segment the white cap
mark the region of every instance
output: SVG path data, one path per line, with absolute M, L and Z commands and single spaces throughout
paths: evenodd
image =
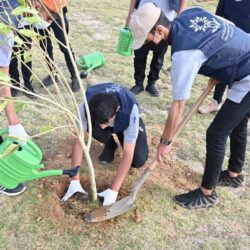
M 134 40 L 132 44 L 132 49 L 135 50 L 140 48 L 144 43 L 150 31 L 156 23 L 159 18 L 161 13 L 161 9 L 153 4 L 154 3 L 146 3 L 141 7 L 137 10 L 132 13 L 129 25 L 131 32 L 133 36 Z

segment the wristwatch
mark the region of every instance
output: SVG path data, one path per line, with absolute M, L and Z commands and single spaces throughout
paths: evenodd
M 170 140 L 165 139 L 161 138 L 160 140 L 160 144 L 165 145 L 170 145 L 172 141 Z

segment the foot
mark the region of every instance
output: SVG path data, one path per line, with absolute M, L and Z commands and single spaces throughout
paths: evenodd
M 72 80 L 71 84 L 71 88 L 72 92 L 77 92 L 81 89 L 80 88 L 79 82 L 76 76 L 75 76 L 71 78 Z
M 51 75 L 49 75 L 45 77 L 42 81 L 43 85 L 46 87 L 47 87 L 53 84 L 54 83 L 52 78 Z M 54 78 L 55 82 L 58 83 L 59 83 L 59 79 L 57 75 L 55 75 Z
M 24 192 L 26 188 L 27 187 L 23 184 L 18 184 L 16 188 L 12 189 L 9 189 L 4 187 L 0 185 L 0 193 L 2 193 L 8 196 L 15 196 L 20 194 Z
M 133 86 L 130 90 L 134 95 L 136 95 L 143 91 L 144 91 L 144 89 L 142 85 L 137 85 Z
M 204 105 L 199 107 L 198 111 L 200 112 L 198 113 L 205 114 L 206 114 L 219 111 L 221 107 L 221 104 L 217 104 L 219 103 L 217 101 L 213 99 L 210 103 Z
M 159 96 L 159 92 L 155 86 L 154 84 L 148 84 L 146 88 L 145 89 L 151 96 L 158 97 Z
M 219 201 L 217 195 L 215 191 L 212 191 L 211 195 L 204 195 L 200 188 L 199 188 L 184 194 L 174 196 L 174 201 L 181 206 L 185 208 L 192 209 L 203 208 L 212 207 L 216 205 Z
M 218 183 L 219 186 L 226 186 L 236 188 L 244 186 L 244 178 L 242 174 L 239 175 L 235 177 L 231 177 L 228 170 L 221 171 Z
M 116 143 L 111 147 L 110 145 L 105 144 L 104 150 L 103 151 L 99 157 L 99 163 L 102 165 L 107 165 L 111 164 L 114 159 L 115 151 L 116 151 L 118 147 Z
M 35 94 L 37 93 L 35 92 L 33 87 L 31 86 L 33 85 L 23 85 L 25 86 L 25 90 Z M 25 96 L 31 99 L 36 99 L 37 97 L 29 93 L 23 92 Z

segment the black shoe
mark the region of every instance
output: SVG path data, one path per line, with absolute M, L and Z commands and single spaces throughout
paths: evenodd
M 145 89 L 151 96 L 158 97 L 159 96 L 159 92 L 155 86 L 154 84 L 148 84 L 146 88 Z
M 51 75 L 49 75 L 45 77 L 42 81 L 43 85 L 46 87 L 47 87 L 53 84 L 54 83 L 52 78 Z M 54 75 L 54 79 L 56 83 L 59 83 L 59 79 L 57 75 Z
M 25 85 L 25 90 L 26 90 L 32 93 L 36 94 L 32 86 L 33 85 Z M 31 94 L 24 92 L 23 92 L 25 96 L 31 99 L 37 99 L 37 97 Z
M 218 183 L 219 186 L 226 186 L 236 188 L 244 186 L 244 178 L 242 174 L 236 177 L 231 177 L 229 174 L 228 170 L 221 171 Z
M 8 196 L 15 196 L 20 194 L 24 192 L 26 188 L 27 187 L 23 184 L 18 184 L 16 188 L 12 189 L 8 189 L 2 186 L 0 186 L 0 193 L 2 193 Z
M 130 90 L 134 95 L 136 95 L 143 91 L 144 91 L 144 89 L 142 85 L 137 85 L 133 86 Z
M 80 89 L 79 81 L 78 80 L 76 76 L 70 78 L 72 79 L 71 86 L 71 90 L 74 92 L 78 92 Z
M 111 164 L 114 159 L 115 151 L 116 151 L 118 147 L 116 143 L 112 146 L 108 145 L 110 144 L 105 144 L 105 146 L 103 151 L 99 157 L 99 163 L 102 165 L 106 165 Z
M 211 195 L 204 195 L 200 188 L 199 188 L 184 194 L 174 196 L 174 201 L 181 206 L 185 208 L 191 209 L 202 208 L 212 207 L 216 205 L 218 202 L 219 201 L 217 195 L 215 191 L 213 191 Z

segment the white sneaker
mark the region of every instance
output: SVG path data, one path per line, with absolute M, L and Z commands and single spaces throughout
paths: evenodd
M 210 113 L 219 111 L 221 107 L 221 104 L 217 104 L 219 103 L 217 101 L 213 99 L 212 101 L 207 104 L 204 105 L 199 107 L 198 112 L 202 114 L 208 114 Z

